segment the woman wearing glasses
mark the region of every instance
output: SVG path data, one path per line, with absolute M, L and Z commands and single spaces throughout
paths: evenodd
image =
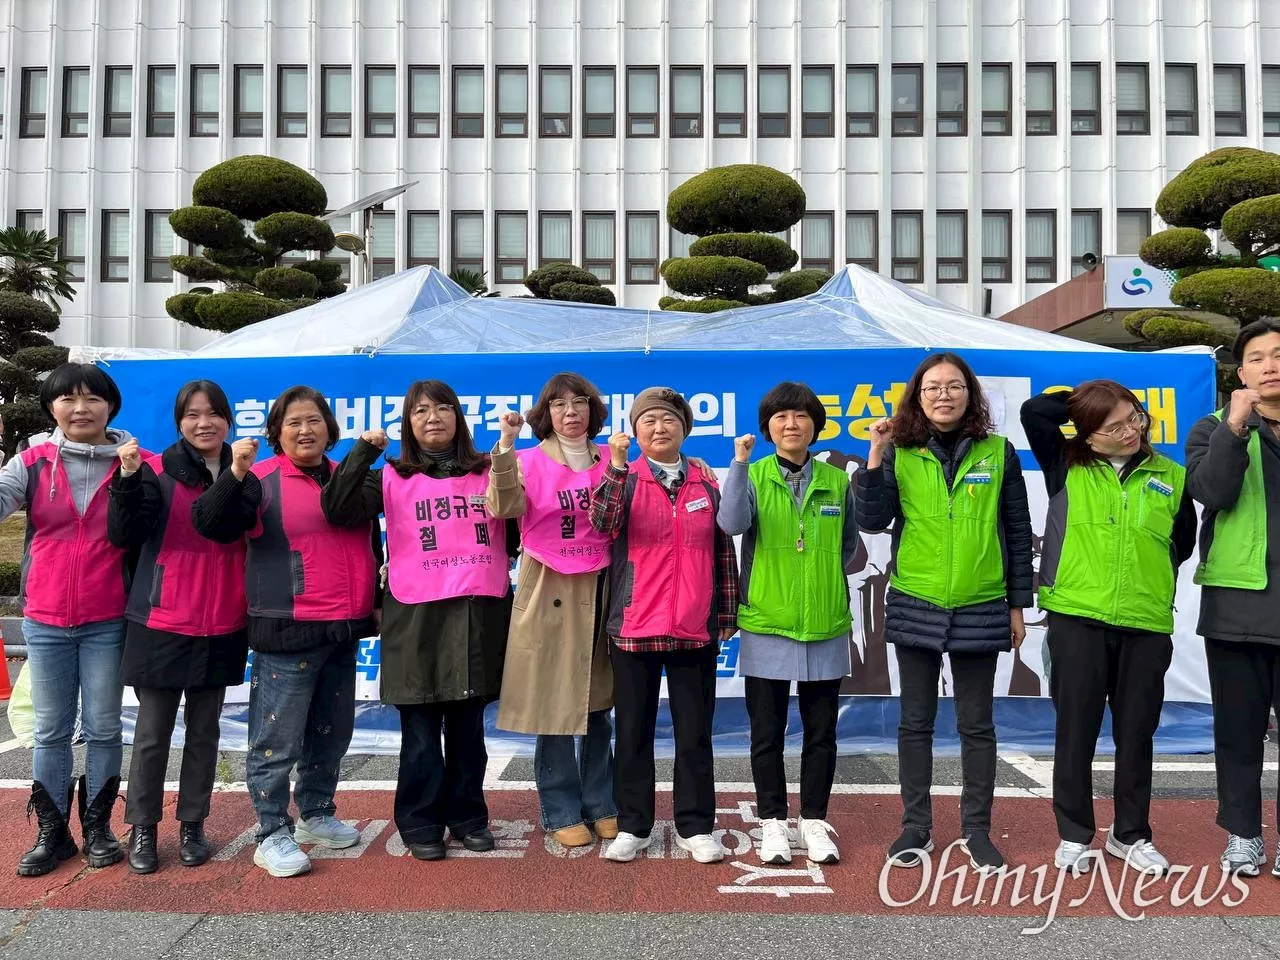
M 595 385 L 575 373 L 561 373 L 549 379 L 527 417 L 539 445 L 516 454 L 513 448 L 523 421 L 513 416 L 501 424 L 501 438 L 494 452 L 488 495 L 495 516 L 520 518 L 521 554 L 497 723 L 501 729 L 537 735 L 534 764 L 543 829 L 566 847 L 588 846 L 595 836 L 612 840 L 618 833 L 613 793 L 612 709 L 612 674 L 603 619 L 613 538 L 592 528 L 589 518 L 590 497 L 609 463 L 608 451 L 592 442 L 608 416 Z
M 1149 816 L 1154 736 L 1164 699 L 1164 677 L 1172 658 L 1173 603 L 1177 568 L 1195 548 L 1196 516 L 1192 499 L 1184 489 L 1184 467 L 1153 451 L 1148 435 L 1149 419 L 1134 393 L 1111 380 L 1094 380 L 1068 391 L 1039 395 L 1023 404 L 1021 419 L 1050 496 L 1039 574 L 1039 607 L 1048 611 L 1049 686 L 1057 712 L 1053 796 L 1060 841 L 1055 864 L 1078 873 L 1088 869 L 1090 845 L 1096 831 L 1092 798 L 1092 763 L 1106 705 L 1110 703 L 1116 752 L 1115 819 L 1107 833 L 1104 849 L 1142 871 L 1163 872 L 1170 866 L 1153 844 Z M 1068 440 L 1061 430 L 1070 420 L 1075 434 Z
M 998 654 L 1020 644 L 1025 634 L 1022 609 L 1033 604 L 1032 533 L 1024 483 L 1016 451 L 1005 438 L 995 434 L 989 408 L 975 375 L 961 356 L 940 352 L 923 361 L 909 381 L 893 418 L 872 426 L 870 455 L 857 494 L 857 526 L 868 531 L 893 530 L 891 583 L 886 606 L 886 640 L 895 645 L 900 687 L 899 757 L 904 830 L 889 849 L 888 861 L 897 866 L 918 867 L 921 853 L 933 849 L 931 800 L 932 746 L 943 654 L 949 658 L 962 762 L 961 825 L 965 849 L 976 869 L 996 869 L 1005 863 L 989 836 L 996 767 L 996 741 L 993 714 L 994 683 Z

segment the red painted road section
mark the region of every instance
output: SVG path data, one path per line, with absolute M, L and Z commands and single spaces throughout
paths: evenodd
M 338 814 L 363 830 L 362 843 L 348 851 L 320 851 L 311 875 L 274 880 L 252 864 L 252 816 L 245 793 L 216 794 L 207 829 L 218 853 L 214 862 L 193 870 L 177 863 L 177 826 L 171 819 L 161 827 L 161 871 L 145 878 L 131 875 L 124 864 L 91 872 L 78 857 L 46 877 L 25 880 L 8 873 L 33 835 L 23 816 L 25 793 L 0 790 L 0 908 L 68 908 L 222 914 L 281 912 L 455 910 L 565 912 L 735 912 L 845 914 L 1010 915 L 1045 918 L 1060 872 L 1041 871 L 1040 903 L 1036 902 L 1037 877 L 1030 868 L 1044 864 L 1056 841 L 1050 804 L 1046 800 L 997 799 L 993 836 L 1013 864 L 1028 864 L 1017 890 L 1012 876 L 998 893 L 990 880 L 980 895 L 975 874 L 937 880 L 940 851 L 935 851 L 933 876 L 915 902 L 897 908 L 883 902 L 879 887 L 885 846 L 897 834 L 900 811 L 896 796 L 848 795 L 833 796 L 830 820 L 839 832 L 843 862 L 818 868 L 798 854 L 789 868 L 763 867 L 755 855 L 750 832 L 758 829 L 750 797 L 720 795 L 718 821 L 732 855 L 722 864 L 701 866 L 673 846 L 668 823 L 661 843 L 629 865 L 602 860 L 598 845 L 569 854 L 538 830 L 536 795 L 525 792 L 492 792 L 489 797 L 498 851 L 474 856 L 452 846 L 446 862 L 422 863 L 407 855 L 391 820 L 390 792 L 340 792 Z M 1152 816 L 1159 845 L 1174 864 L 1191 865 L 1189 876 L 1157 882 L 1144 890 L 1147 916 L 1211 914 L 1280 915 L 1280 881 L 1267 872 L 1237 888 L 1216 866 L 1224 836 L 1213 823 L 1214 803 L 1201 801 L 1156 801 Z M 1134 903 L 1134 874 L 1122 875 L 1122 863 L 1106 858 L 1112 896 L 1102 879 L 1067 878 L 1059 890 L 1057 916 L 1110 916 L 1118 906 L 1132 917 L 1144 911 Z M 935 801 L 939 848 L 957 836 L 957 799 L 946 796 Z M 921 871 L 891 870 L 887 891 L 895 901 L 910 901 L 920 888 Z M 670 817 L 670 796 L 659 796 L 659 817 Z M 1098 803 L 1099 822 L 1109 823 L 1110 805 Z M 1203 906 L 1191 901 L 1198 881 Z M 952 868 L 964 859 L 954 851 Z

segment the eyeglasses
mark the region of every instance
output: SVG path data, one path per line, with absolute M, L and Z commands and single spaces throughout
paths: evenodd
M 921 389 L 921 394 L 931 400 L 937 400 L 944 396 L 949 397 L 953 395 L 958 396 L 964 395 L 968 389 L 967 384 L 954 382 L 943 385 L 932 384 Z
M 456 411 L 452 404 L 441 403 L 439 404 L 422 404 L 413 409 L 411 416 L 428 418 L 433 414 L 443 418 L 444 417 L 455 415 Z
M 1114 439 L 1120 439 L 1131 430 L 1144 435 L 1150 423 L 1150 417 L 1145 413 L 1134 412 L 1125 422 L 1112 427 L 1099 429 L 1095 433 Z
M 587 410 L 590 405 L 590 398 L 583 396 L 579 396 L 568 400 L 561 398 L 550 400 L 549 407 L 553 412 L 562 413 L 569 409 L 570 405 L 575 410 L 580 411 Z

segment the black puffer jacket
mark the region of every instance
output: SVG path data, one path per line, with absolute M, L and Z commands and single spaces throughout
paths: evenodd
M 1000 497 L 999 532 L 1008 598 L 949 610 L 901 593 L 891 587 L 887 598 L 885 639 L 889 642 L 938 652 L 987 653 L 1011 650 L 1010 607 L 1026 608 L 1034 605 L 1032 530 L 1024 478 L 1015 448 L 1006 441 L 1005 466 Z M 859 528 L 871 532 L 892 528 L 892 550 L 895 558 L 904 521 L 894 469 L 895 449 L 887 449 L 881 466 L 861 474 L 857 492 L 857 520 Z M 943 466 L 948 485 L 954 484 L 956 470 L 973 442 L 968 438 L 959 438 L 952 449 L 932 436 L 927 445 Z

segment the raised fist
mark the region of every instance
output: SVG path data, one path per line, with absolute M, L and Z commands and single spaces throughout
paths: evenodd
M 500 447 L 505 448 L 512 448 L 525 422 L 523 416 L 516 412 L 506 412 L 499 418 L 500 440 Z
M 122 472 L 127 475 L 135 473 L 140 468 L 141 460 L 139 445 L 137 439 L 130 439 L 118 449 L 118 456 L 120 460 Z
M 232 471 L 236 478 L 242 480 L 251 469 L 257 457 L 259 448 L 259 440 L 253 436 L 235 441 L 231 446 L 232 458 Z
M 1262 400 L 1261 395 L 1255 390 L 1247 388 L 1242 388 L 1232 392 L 1227 419 L 1230 425 L 1238 432 L 1243 431 L 1255 406 Z
M 744 463 L 748 462 L 755 442 L 755 437 L 752 433 L 737 437 L 734 441 L 735 457 L 737 461 Z
M 610 451 L 612 465 L 620 470 L 627 467 L 631 438 L 624 432 L 617 432 L 610 437 L 608 442 Z
M 374 446 L 380 450 L 385 450 L 389 442 L 386 432 L 382 429 L 374 429 L 364 432 L 361 436 L 361 440 Z

